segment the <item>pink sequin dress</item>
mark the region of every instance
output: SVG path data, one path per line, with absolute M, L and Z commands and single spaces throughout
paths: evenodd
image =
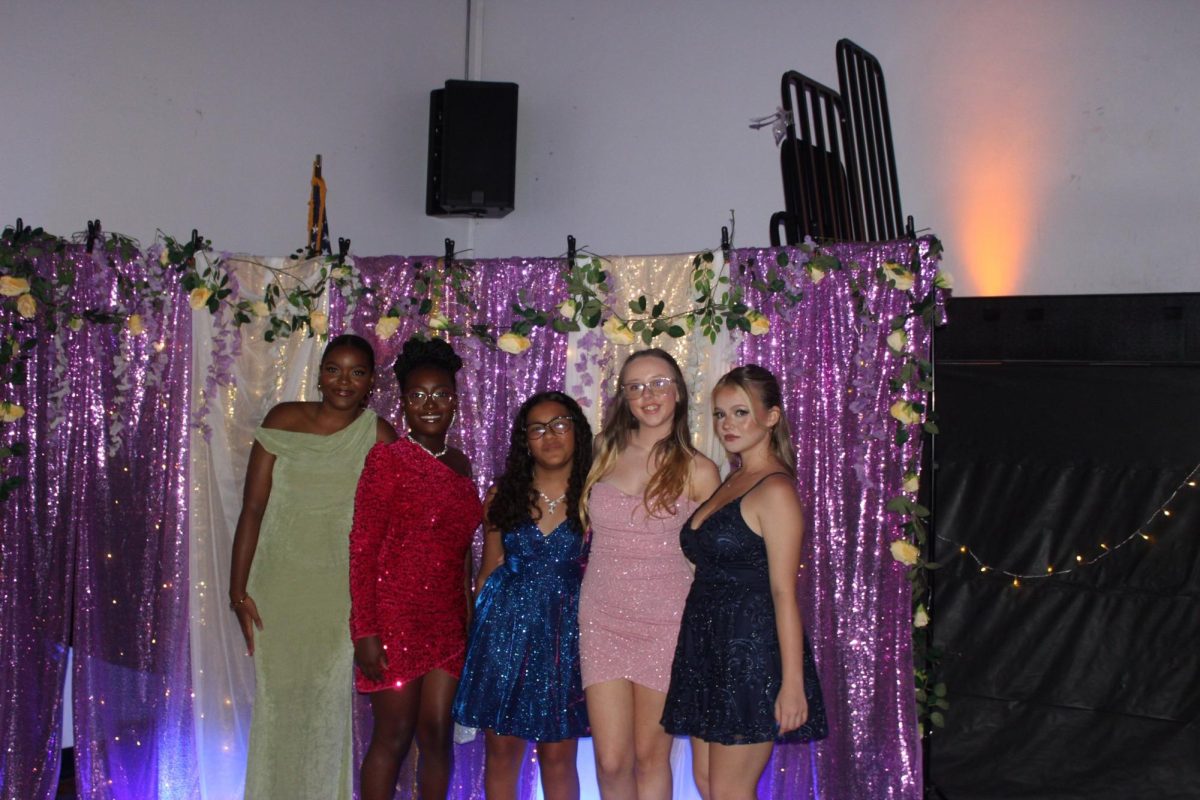
M 692 581 L 691 571 L 678 546 L 680 529 L 698 505 L 686 497 L 680 498 L 673 515 L 648 515 L 641 495 L 629 495 L 603 481 L 592 488 L 589 504 L 592 533 L 591 550 L 581 589 L 579 612 L 582 683 L 584 687 L 620 678 L 665 693 L 669 686 L 672 664 L 684 603 Z
M 390 444 L 377 444 L 368 454 L 358 485 L 350 544 L 351 639 L 379 635 L 387 654 L 388 668 L 382 681 L 371 681 L 356 668 L 356 686 L 361 693 L 393 689 L 438 667 L 457 677 L 461 671 L 466 645 L 467 600 L 464 590 L 465 560 L 475 532 L 481 521 L 482 509 L 475 484 L 405 438 Z

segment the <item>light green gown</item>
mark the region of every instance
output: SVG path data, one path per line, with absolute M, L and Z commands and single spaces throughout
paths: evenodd
M 347 800 L 351 797 L 353 745 L 352 731 L 353 653 L 348 624 L 350 609 L 348 552 L 356 486 L 367 454 L 377 439 L 377 415 L 368 409 L 346 428 L 328 436 L 259 428 L 254 437 L 275 458 L 269 502 L 264 515 L 247 589 L 256 602 L 264 627 L 255 633 L 256 690 L 249 744 L 245 800 Z

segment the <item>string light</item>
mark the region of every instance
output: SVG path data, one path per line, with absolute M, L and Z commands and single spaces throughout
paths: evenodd
M 1091 565 L 1111 555 L 1139 537 L 1146 542 L 1153 542 L 1152 536 L 1146 531 L 1158 517 L 1171 518 L 1173 513 L 1168 507 L 1185 488 L 1196 488 L 1198 484 L 1197 477 L 1200 472 L 1200 463 L 1175 490 L 1166 501 L 1159 505 L 1150 518 L 1122 540 L 1111 547 L 1105 542 L 1099 542 L 1101 552 L 1091 559 L 1082 554 L 1075 554 L 1076 567 L 1060 569 L 1051 564 L 1047 565 L 1045 572 L 1039 573 L 1020 573 L 993 566 L 987 564 L 966 545 L 954 541 L 945 536 L 937 535 L 938 539 L 956 547 L 961 554 L 970 556 L 976 563 L 979 573 L 995 572 L 1011 579 L 1013 588 L 1020 588 L 1022 580 L 1028 580 L 1069 574 Z

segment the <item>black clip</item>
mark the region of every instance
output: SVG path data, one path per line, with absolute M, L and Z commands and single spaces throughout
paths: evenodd
M 731 247 L 731 245 L 728 226 L 722 226 L 721 231 L 721 249 L 725 259 L 726 263 L 728 263 Z
M 339 237 L 338 242 L 339 248 L 338 246 L 339 253 L 337 258 L 337 262 L 339 265 L 343 265 L 346 257 L 349 253 L 351 242 L 350 238 Z
M 14 231 L 14 243 L 19 241 L 25 229 L 22 218 L 18 217 L 16 220 Z
M 449 238 L 444 239 L 445 249 L 443 269 L 448 269 L 453 261 L 454 259 L 455 251 L 454 253 L 455 241 Z
M 905 232 L 907 238 L 913 239 L 917 238 L 916 234 L 914 218 L 911 214 L 907 216 Z
M 89 254 L 93 253 L 96 240 L 101 237 L 102 233 L 101 228 L 101 223 L 99 219 L 87 221 L 87 228 L 86 251 Z
M 191 238 L 190 242 L 193 254 L 201 250 L 201 244 L 199 235 L 197 229 L 193 229 L 191 233 Z
M 572 235 L 567 235 L 567 269 L 573 269 L 576 261 L 576 238 Z

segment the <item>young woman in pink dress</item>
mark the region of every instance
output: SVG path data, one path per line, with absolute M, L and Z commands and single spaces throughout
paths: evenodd
M 579 616 L 582 677 L 595 750 L 597 778 L 604 800 L 668 800 L 673 793 L 669 760 L 673 739 L 660 724 L 684 602 L 691 582 L 691 572 L 677 545 L 679 531 L 691 512 L 717 488 L 719 481 L 716 465 L 693 448 L 687 420 L 687 387 L 675 359 L 659 348 L 632 353 L 621 367 L 618 394 L 608 411 L 595 445 L 595 460 L 584 489 L 585 511 L 592 527 L 591 551 L 581 590 Z

